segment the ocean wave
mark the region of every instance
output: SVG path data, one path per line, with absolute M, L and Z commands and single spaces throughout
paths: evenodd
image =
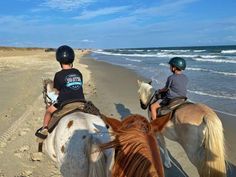
M 158 65 L 162 66 L 169 67 L 169 64 L 165 63 L 161 63 Z
M 236 53 L 236 50 L 222 50 L 221 53 L 226 54 L 231 54 Z
M 189 49 L 185 50 L 179 50 L 175 49 L 177 50 L 159 50 L 162 52 L 184 52 L 182 53 L 186 52 L 190 52 L 190 50 Z
M 233 56 L 221 58 L 223 57 L 219 55 L 206 55 L 188 54 L 189 53 L 183 54 L 179 54 L 164 52 L 167 51 L 172 51 L 170 50 L 162 50 L 162 52 L 158 51 L 157 50 L 154 54 L 153 50 L 151 54 L 151 52 L 140 53 L 139 54 L 137 50 L 130 50 L 134 52 L 134 53 L 118 53 L 111 51 L 97 50 L 93 51 L 93 52 L 98 54 L 114 56 L 128 57 L 132 57 L 149 58 L 169 58 L 176 57 L 191 58 L 192 60 L 206 62 L 225 63 L 236 63 L 236 59 Z
M 170 58 L 175 57 L 190 58 L 199 57 L 199 55 L 185 54 L 174 54 L 162 53 L 158 52 L 156 55 L 156 57 L 163 57 Z
M 199 61 L 207 62 L 222 63 L 234 63 L 235 65 L 236 61 L 236 60 L 222 59 L 213 59 L 207 58 L 209 59 L 205 58 L 192 58 L 192 60 Z
M 224 75 L 229 76 L 236 76 L 236 73 L 230 72 L 217 71 L 209 69 L 201 68 L 193 68 L 189 67 L 185 69 L 188 70 L 197 71 L 210 72 L 211 73 Z
M 127 51 L 130 52 L 143 52 L 147 50 L 141 49 L 118 49 L 114 51 L 127 52 Z
M 206 58 L 204 59 L 212 58 L 210 59 L 215 58 L 219 58 L 219 56 L 215 55 L 202 55 L 198 57 L 201 58 Z
M 135 62 L 142 62 L 142 60 L 136 59 L 125 58 L 125 60 Z
M 97 50 L 92 52 L 105 55 L 119 56 L 128 57 L 157 57 L 157 55 L 153 54 L 128 54 L 116 53 L 104 51 L 99 51 Z
M 211 69 L 199 68 L 187 67 L 186 70 L 195 71 L 200 71 L 212 73 L 217 74 L 228 76 L 236 76 L 236 73 L 232 72 L 227 72 L 212 70 Z M 162 66 L 169 67 L 169 65 L 165 63 L 161 63 L 158 65 Z
M 236 100 L 236 97 L 234 96 L 230 96 L 220 95 L 207 93 L 199 91 L 196 91 L 188 90 L 188 92 L 199 95 L 207 96 L 217 98 L 225 99 Z
M 100 50 L 96 50 L 92 52 L 105 55 L 119 56 L 128 57 L 144 57 L 142 58 L 149 57 L 164 57 L 168 58 L 175 57 L 181 57 L 186 58 L 199 57 L 199 55 L 183 54 L 171 54 L 163 52 L 158 52 L 154 54 L 153 53 L 151 54 L 145 53 L 147 54 L 141 54 L 135 53 L 131 54 L 117 53 L 111 52 Z
M 200 53 L 201 52 L 205 52 L 207 50 L 193 50 L 193 52 Z

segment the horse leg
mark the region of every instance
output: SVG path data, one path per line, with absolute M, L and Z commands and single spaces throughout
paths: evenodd
M 176 125 L 176 132 L 178 133 L 180 142 L 178 141 L 181 145 L 185 151 L 188 157 L 191 162 L 198 170 L 198 173 L 201 169 L 202 163 L 204 160 L 204 152 L 203 148 L 204 134 L 204 125 L 202 124 L 198 126 L 194 125 L 186 124 L 179 124 L 181 125 Z
M 172 166 L 171 163 L 171 162 L 168 151 L 166 147 L 166 145 L 164 137 L 162 133 L 160 133 L 159 136 L 160 148 L 162 152 L 163 154 L 164 152 L 164 165 L 166 168 L 170 168 Z

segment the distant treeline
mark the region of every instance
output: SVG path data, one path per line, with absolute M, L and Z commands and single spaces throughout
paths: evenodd
M 25 51 L 29 50 L 27 51 L 36 50 L 44 50 L 46 52 L 55 52 L 56 50 L 56 48 L 47 48 L 33 47 L 12 47 L 4 46 L 0 46 L 0 50 L 5 51 L 21 50 L 27 50 Z M 74 50 L 81 50 L 83 51 L 87 49 L 82 49 L 78 48 Z
M 9 51 L 14 50 L 41 50 L 46 48 L 32 47 L 12 47 L 0 46 L 0 50 L 5 50 Z

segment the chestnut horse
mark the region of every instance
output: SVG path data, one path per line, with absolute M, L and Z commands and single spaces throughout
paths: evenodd
M 115 136 L 114 140 L 108 143 L 99 146 L 103 149 L 115 148 L 116 152 L 115 161 L 112 170 L 112 177 L 164 177 L 164 172 L 159 149 L 158 143 L 156 139 L 156 133 L 162 130 L 166 122 L 158 122 L 154 120 L 150 123 L 146 118 L 140 115 L 135 114 L 125 117 L 122 122 L 116 119 L 104 117 L 103 119 L 113 130 Z
M 193 104 L 187 104 L 176 110 L 173 114 L 171 119 L 169 120 L 164 129 L 163 134 L 168 138 L 179 143 L 185 151 L 189 159 L 197 169 L 200 177 L 226 177 L 225 153 L 224 138 L 222 123 L 214 111 L 210 108 L 203 104 L 195 103 Z M 155 101 L 155 89 L 148 83 L 138 81 L 139 87 L 138 93 L 141 102 L 143 106 L 148 107 Z M 160 141 L 160 145 L 164 150 L 164 165 L 167 167 L 171 167 L 171 163 L 165 143 L 163 135 L 159 133 Z M 149 119 L 150 117 L 150 109 L 148 109 Z

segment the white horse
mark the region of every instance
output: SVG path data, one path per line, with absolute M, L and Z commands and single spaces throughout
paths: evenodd
M 163 135 L 169 139 L 178 142 L 182 146 L 186 153 L 189 159 L 196 167 L 200 176 L 203 177 L 225 177 L 226 175 L 225 154 L 224 139 L 222 123 L 214 111 L 205 105 L 196 103 L 197 104 L 187 104 L 176 110 L 166 125 L 163 134 L 159 134 L 161 146 L 164 150 L 164 163 L 165 167 L 170 168 L 171 164 L 170 158 L 166 147 L 165 142 Z M 156 90 L 148 83 L 138 81 L 139 88 L 138 92 L 141 103 L 146 107 L 149 107 L 156 100 L 154 95 Z M 150 109 L 148 109 L 149 118 L 151 118 Z
M 64 177 L 105 177 L 110 176 L 110 170 L 112 165 L 113 159 L 113 151 L 114 150 L 110 149 L 103 151 L 100 150 L 99 145 L 111 141 L 109 133 L 103 120 L 98 116 L 77 111 L 63 117 L 55 128 L 52 132 L 47 138 L 44 142 L 45 150 L 52 160 L 56 162 L 61 172 Z M 52 82 L 49 80 L 45 80 L 44 83 L 44 91 L 43 91 L 45 103 L 48 104 L 51 100 L 51 98 L 46 96 L 51 95 L 53 91 L 52 86 Z

